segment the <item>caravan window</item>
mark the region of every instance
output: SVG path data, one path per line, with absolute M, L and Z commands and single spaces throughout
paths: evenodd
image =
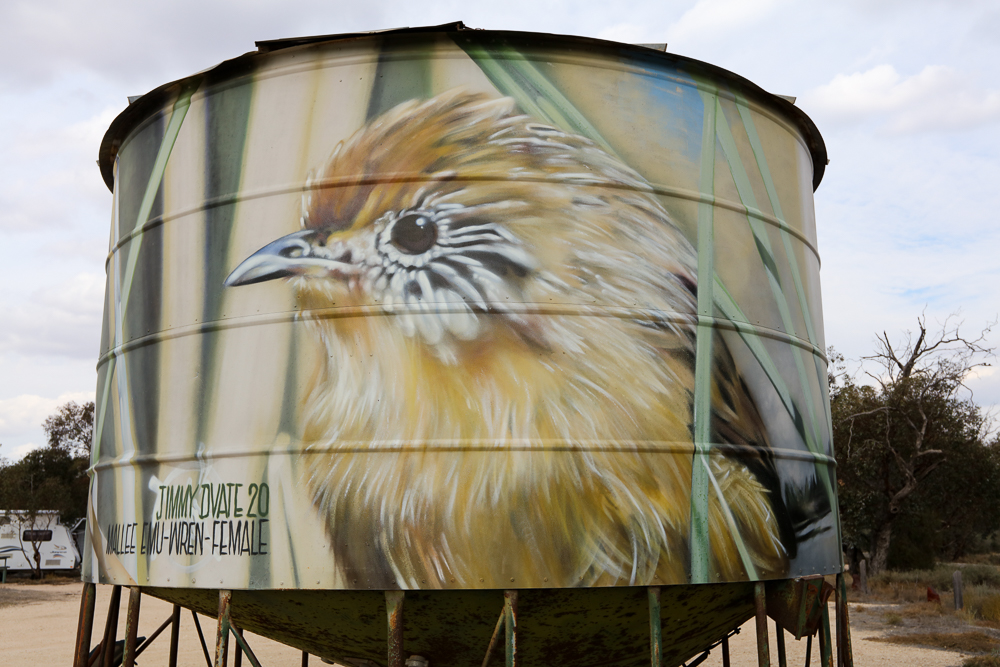
M 44 542 L 52 540 L 52 530 L 24 530 L 22 536 L 22 540 L 28 542 Z

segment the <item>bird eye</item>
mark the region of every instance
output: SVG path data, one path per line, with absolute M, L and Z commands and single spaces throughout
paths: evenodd
M 423 216 L 415 214 L 409 214 L 400 218 L 392 227 L 390 240 L 398 249 L 408 254 L 421 254 L 432 248 L 437 239 L 437 227 L 433 221 Z

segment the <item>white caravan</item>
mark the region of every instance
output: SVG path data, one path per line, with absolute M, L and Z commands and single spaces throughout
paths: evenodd
M 4 565 L 3 557 L 7 557 L 6 564 L 7 570 L 33 570 L 33 540 L 38 542 L 42 570 L 65 570 L 74 568 L 80 561 L 80 556 L 73 539 L 66 526 L 60 523 L 58 511 L 38 511 L 33 525 L 17 510 L 0 510 L 0 568 Z

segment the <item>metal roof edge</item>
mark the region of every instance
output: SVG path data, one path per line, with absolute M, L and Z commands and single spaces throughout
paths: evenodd
M 801 131 L 813 161 L 813 190 L 817 188 L 822 180 L 828 160 L 826 145 L 816 125 L 808 115 L 785 97 L 769 93 L 753 82 L 724 68 L 678 54 L 650 49 L 643 45 L 629 44 L 588 37 L 519 31 L 491 30 L 469 28 L 461 21 L 434 26 L 390 29 L 375 31 L 257 41 L 258 50 L 248 52 L 190 76 L 161 85 L 128 105 L 111 123 L 101 142 L 98 161 L 102 176 L 110 191 L 114 188 L 113 166 L 118 150 L 130 131 L 155 110 L 160 110 L 167 99 L 175 99 L 184 92 L 196 90 L 206 85 L 252 72 L 255 68 L 255 62 L 278 50 L 308 46 L 334 41 L 390 35 L 420 35 L 463 32 L 466 38 L 498 37 L 520 41 L 543 41 L 548 44 L 573 44 L 617 52 L 628 51 L 637 59 L 652 62 L 665 60 L 736 87 L 749 96 L 765 102 L 787 117 Z

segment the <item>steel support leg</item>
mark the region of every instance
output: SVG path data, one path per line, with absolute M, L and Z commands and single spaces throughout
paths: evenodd
M 649 614 L 650 642 L 650 649 L 651 667 L 661 667 L 662 661 L 662 625 L 660 591 L 660 587 L 647 587 Z
M 81 598 L 81 603 L 73 667 L 87 667 L 90 650 L 96 601 L 96 585 L 92 583 L 84 583 Z
M 247 656 L 248 659 L 254 667 L 260 667 L 262 666 L 252 650 L 246 642 L 244 638 L 242 629 L 237 629 L 233 626 L 231 629 L 234 638 L 238 645 L 240 651 Z
M 177 660 L 179 643 L 180 619 L 181 607 L 175 604 L 173 607 L 172 619 L 170 644 L 168 662 L 168 667 L 177 667 Z
M 123 657 L 123 667 L 134 667 L 137 644 L 137 627 L 140 613 L 141 593 L 141 589 L 137 586 L 130 587 L 129 603 L 126 621 L 124 650 Z
M 385 591 L 388 629 L 388 667 L 404 667 L 403 626 L 403 608 L 405 593 L 401 591 Z
M 756 615 L 756 627 L 757 643 L 758 663 L 759 667 L 770 667 L 769 649 L 767 623 L 766 606 L 766 591 L 764 582 L 756 582 L 754 596 Z
M 820 649 L 821 657 L 821 667 L 834 667 L 833 662 L 833 654 L 831 642 L 831 635 L 828 605 L 823 602 L 821 612 L 821 622 L 819 630 Z
M 215 654 L 215 667 L 226 667 L 227 661 L 228 637 L 231 624 L 230 614 L 231 600 L 232 593 L 228 590 L 220 590 L 217 635 L 217 642 Z
M 843 573 L 837 575 L 837 603 L 836 608 L 838 644 L 838 664 L 842 667 L 853 667 L 853 660 L 849 618 L 846 581 Z
M 102 641 L 101 661 L 102 667 L 113 667 L 114 663 L 115 645 L 117 641 L 117 629 L 121 595 L 121 586 L 115 585 L 112 590 L 104 637 Z
M 506 633 L 506 667 L 517 667 L 518 662 L 517 653 L 517 614 L 518 590 L 505 590 L 504 594 L 505 608 L 504 606 Z
M 730 654 L 729 640 L 728 636 L 723 638 L 722 643 L 722 657 L 723 667 L 731 667 Z
M 810 667 L 811 663 L 811 658 L 812 642 L 813 636 L 808 634 L 807 639 L 805 659 L 805 667 Z
M 502 609 L 489 644 L 483 661 L 481 667 L 488 667 L 489 664 L 496 647 L 498 644 L 501 631 L 505 625 L 506 615 L 506 603 Z
M 242 667 L 242 661 L 243 653 L 242 647 L 238 641 L 234 658 L 234 667 Z M 243 638 L 243 629 L 241 628 L 238 629 L 234 628 L 234 634 L 239 636 L 239 638 Z
M 783 627 L 779 623 L 775 622 L 776 641 L 779 667 L 787 667 L 786 649 L 785 640 L 785 632 Z
M 309 657 L 309 653 L 306 651 L 302 651 L 301 666 L 302 667 L 308 667 Z

